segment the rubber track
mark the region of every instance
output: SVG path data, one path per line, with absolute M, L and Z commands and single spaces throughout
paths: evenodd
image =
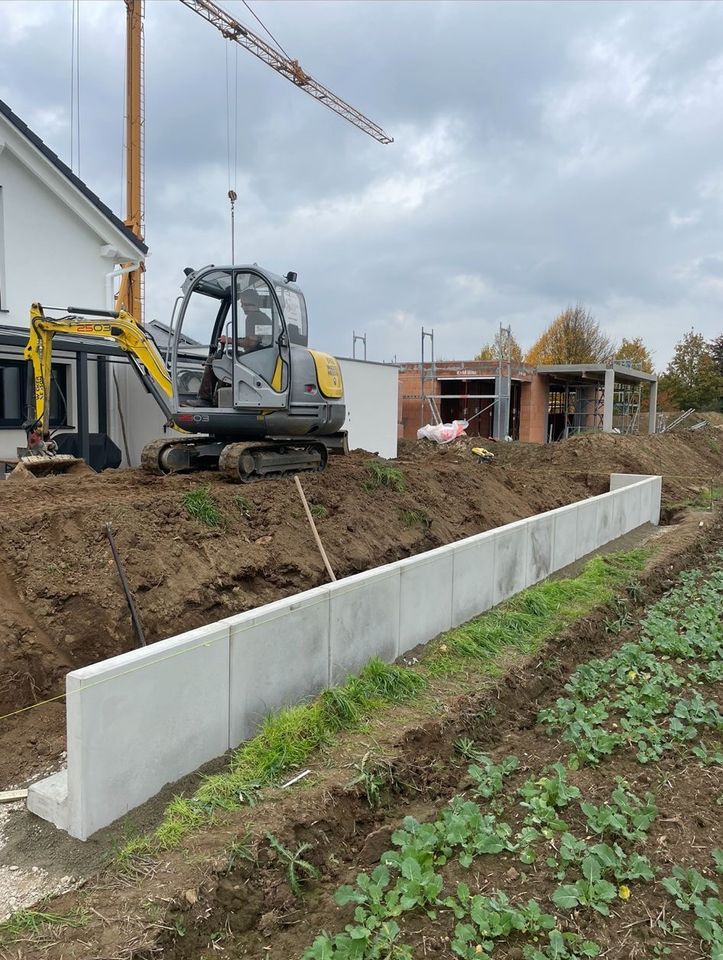
M 278 452 L 290 444 L 283 444 L 272 442 L 255 441 L 257 442 L 242 442 L 230 444 L 224 448 L 219 459 L 219 472 L 228 480 L 235 483 L 244 482 L 246 483 L 305 470 L 311 470 L 315 471 L 324 468 L 328 459 L 328 452 L 322 443 L 302 444 L 295 446 L 296 453 L 302 447 L 310 452 L 317 451 L 322 454 L 322 465 L 310 464 L 306 467 L 297 464 L 285 469 L 280 463 L 280 469 L 272 473 L 254 474 L 242 476 L 239 470 L 239 464 L 242 456 L 249 450 Z

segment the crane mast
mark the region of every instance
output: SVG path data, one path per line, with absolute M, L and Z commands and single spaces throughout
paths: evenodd
M 125 223 L 139 239 L 143 240 L 144 226 L 144 62 L 143 30 L 144 0 L 124 0 L 126 7 L 126 192 L 127 215 Z M 296 61 L 279 52 L 211 0 L 180 0 L 188 7 L 218 29 L 225 38 L 236 42 L 322 104 L 383 145 L 394 142 L 381 127 L 306 73 Z M 143 267 L 130 271 L 125 263 L 127 272 L 123 274 L 116 300 L 116 308 L 125 310 L 143 322 Z
M 144 239 L 144 67 L 143 31 L 144 0 L 125 0 L 127 25 L 126 36 L 126 212 L 125 224 L 140 240 Z M 116 309 L 123 309 L 143 323 L 143 265 L 134 270 L 128 270 L 129 264 L 123 264 L 127 272 L 123 274 L 116 300 Z

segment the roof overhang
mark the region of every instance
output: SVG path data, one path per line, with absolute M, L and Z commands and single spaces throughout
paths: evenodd
M 591 380 L 603 383 L 607 373 L 612 370 L 616 381 L 626 383 L 657 382 L 657 375 L 648 373 L 639 369 L 618 364 L 607 365 L 603 364 L 546 364 L 535 367 L 537 373 L 557 376 L 561 379 Z

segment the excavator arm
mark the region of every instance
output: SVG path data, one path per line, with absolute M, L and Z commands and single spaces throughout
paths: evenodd
M 34 399 L 34 411 L 29 426 L 39 430 L 43 436 L 49 429 L 52 356 L 53 337 L 58 333 L 90 339 L 111 340 L 127 354 L 138 375 L 167 417 L 171 414 L 172 383 L 164 361 L 154 341 L 137 322 L 132 315 L 123 310 L 119 312 L 69 308 L 67 315 L 57 318 L 47 317 L 40 303 L 33 303 L 30 312 L 30 332 L 24 355 L 33 367 L 32 388 Z

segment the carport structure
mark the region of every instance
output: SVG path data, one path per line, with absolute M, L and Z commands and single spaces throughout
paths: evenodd
M 574 433 L 599 431 L 610 433 L 617 429 L 621 432 L 639 432 L 640 399 L 643 385 L 649 384 L 648 433 L 654 433 L 656 429 L 657 403 L 657 376 L 623 363 L 608 364 L 560 364 L 538 365 L 535 372 L 546 380 L 548 396 L 547 418 L 545 426 L 545 440 L 561 439 Z

